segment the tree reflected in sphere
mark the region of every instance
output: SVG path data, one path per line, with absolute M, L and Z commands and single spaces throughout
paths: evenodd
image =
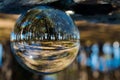
M 65 68 L 72 63 L 75 58 L 76 58 L 79 48 L 80 44 L 79 43 L 80 35 L 79 37 L 79 32 L 77 28 L 74 24 L 71 18 L 63 12 L 59 10 L 56 9 L 46 8 L 37 7 L 30 10 L 24 14 L 20 16 L 20 17 L 17 21 L 13 32 L 11 34 L 11 47 L 14 54 L 18 62 L 25 68 L 33 72 L 40 73 L 51 73 L 63 70 Z

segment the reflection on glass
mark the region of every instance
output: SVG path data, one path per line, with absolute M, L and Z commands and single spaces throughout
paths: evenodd
M 76 56 L 78 52 L 79 46 L 79 33 L 78 29 L 77 29 L 69 16 L 68 16 L 63 12 L 58 10 L 52 9 L 47 9 L 43 8 L 43 9 L 37 7 L 28 11 L 28 12 L 20 17 L 17 22 L 15 26 L 14 30 L 11 34 L 11 46 L 13 50 L 13 52 L 16 57 L 16 58 L 21 65 L 30 70 L 35 72 L 48 73 L 56 72 L 62 70 L 72 63 Z
M 3 48 L 1 43 L 0 46 L 0 67 L 2 66 L 2 62 L 3 52 Z

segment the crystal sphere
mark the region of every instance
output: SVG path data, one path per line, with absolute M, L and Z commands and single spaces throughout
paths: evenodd
M 61 11 L 56 9 L 46 8 L 36 7 L 38 8 L 34 8 L 21 15 L 19 19 L 17 21 L 15 25 L 15 27 L 12 33 L 11 34 L 11 46 L 13 53 L 15 56 L 18 62 L 19 63 L 25 68 L 33 72 L 40 73 L 52 73 L 57 72 L 62 70 L 72 63 L 75 58 L 76 58 L 79 48 L 80 45 L 79 40 L 80 39 L 79 32 L 77 28 L 74 24 L 71 18 L 65 13 Z

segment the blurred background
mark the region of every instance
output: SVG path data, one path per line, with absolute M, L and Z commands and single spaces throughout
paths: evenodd
M 77 57 L 75 61 L 66 69 L 57 73 L 56 73 L 49 75 L 37 75 L 30 72 L 21 67 L 16 61 L 13 56 L 10 47 L 10 34 L 12 31 L 14 27 L 15 23 L 17 19 L 20 15 L 10 14 L 6 14 L 0 13 L 0 80 L 119 80 L 120 78 L 120 10 L 117 10 L 106 15 L 106 14 L 90 16 L 92 15 L 77 15 L 71 16 L 73 19 L 80 32 L 80 44 L 81 46 Z

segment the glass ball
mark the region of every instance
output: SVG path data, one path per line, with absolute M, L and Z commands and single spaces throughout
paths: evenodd
M 62 70 L 68 66 L 73 62 L 77 55 L 79 48 L 80 44 L 79 41 L 80 37 L 78 29 L 74 24 L 71 18 L 62 11 L 56 9 L 46 8 L 37 7 L 30 10 L 20 16 L 15 25 L 15 27 L 12 33 L 11 34 L 11 47 L 14 54 L 18 62 L 19 63 L 25 68 L 33 72 L 40 73 L 52 73 L 57 72 Z

